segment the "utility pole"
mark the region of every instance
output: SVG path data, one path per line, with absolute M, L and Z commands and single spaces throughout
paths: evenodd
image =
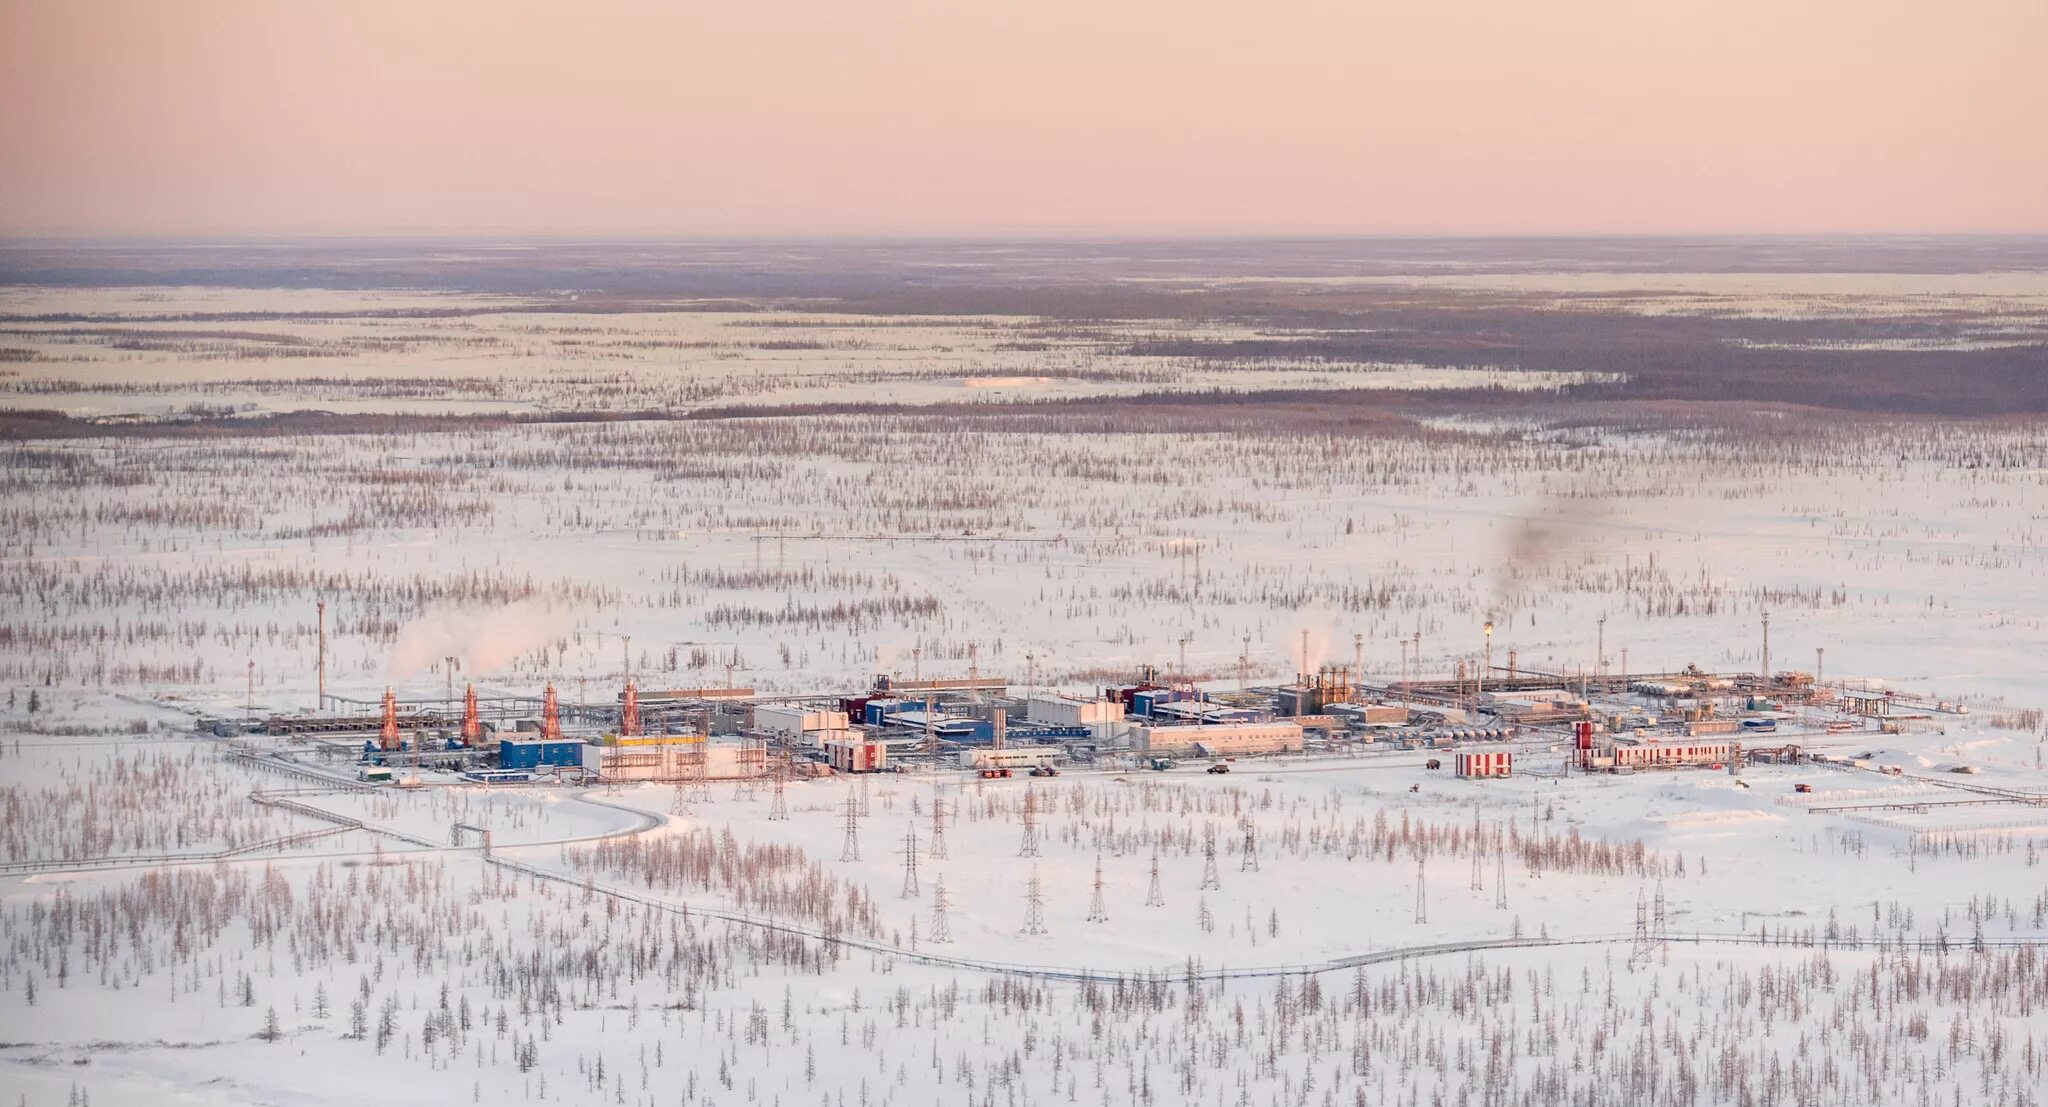
M 906 832 L 904 856 L 904 881 L 901 898 L 916 898 L 922 894 L 918 875 L 916 854 L 917 846 L 914 820 L 911 820 Z
M 1505 870 L 1506 847 L 1504 836 L 1496 840 L 1496 879 L 1494 907 L 1498 910 L 1508 910 Z
M 1023 835 L 1019 856 L 1024 857 L 1036 858 L 1040 856 L 1040 836 L 1037 820 L 1037 804 L 1035 792 L 1027 783 L 1027 790 L 1022 807 Z
M 1186 662 L 1186 648 L 1191 638 L 1190 634 L 1184 633 L 1178 638 L 1179 652 L 1179 665 L 1180 681 L 1185 684 L 1193 684 Z
M 1104 888 L 1101 857 L 1098 853 L 1095 867 L 1091 907 L 1086 921 L 1093 923 L 1103 923 L 1108 919 L 1104 897 Z
M 1363 634 L 1354 632 L 1354 656 L 1353 681 L 1361 681 L 1363 676 L 1362 653 Z
M 1604 646 L 1604 629 L 1608 616 L 1604 613 L 1598 618 L 1598 645 L 1596 651 L 1596 675 L 1604 680 L 1607 661 Z
M 928 941 L 934 944 L 946 944 L 951 942 L 947 911 L 949 904 L 944 882 L 943 872 L 937 876 L 934 895 L 932 928 Z
M 452 717 L 455 709 L 452 683 L 457 663 L 457 659 L 454 655 L 444 656 L 444 674 L 446 678 L 446 705 L 447 717 Z
M 1159 907 L 1164 905 L 1159 865 L 1159 854 L 1156 844 L 1151 858 L 1150 881 L 1146 905 L 1153 907 Z
M 316 603 L 318 614 L 318 636 L 317 659 L 318 683 L 318 711 L 324 713 L 327 708 L 326 675 L 326 602 L 322 600 Z
M 1816 664 L 1815 683 L 1817 687 L 1824 686 L 1824 661 L 1825 647 L 1816 647 Z
M 772 767 L 772 796 L 770 812 L 767 818 L 771 821 L 787 821 L 789 817 L 785 792 L 785 780 L 787 760 L 786 754 L 774 760 Z
M 1036 664 L 1035 651 L 1027 651 L 1026 655 L 1028 674 L 1027 678 L 1028 686 L 1035 691 L 1037 686 L 1036 673 Z
M 921 681 L 921 660 L 922 646 L 913 646 L 912 652 L 913 656 L 913 681 Z
M 1028 884 L 1026 917 L 1021 932 L 1025 935 L 1045 935 L 1047 931 L 1044 920 L 1042 884 L 1035 865 Z
M 252 657 L 247 664 L 247 702 L 246 713 L 248 718 L 253 720 L 256 714 L 254 692 L 255 670 L 255 664 Z
M 1418 854 L 1417 885 L 1416 893 L 1415 922 L 1419 924 L 1427 924 L 1426 892 L 1425 887 L 1426 862 L 1422 855 Z
M 1763 687 L 1767 689 L 1772 685 L 1770 659 L 1769 630 L 1770 618 L 1768 610 L 1761 613 L 1762 637 L 1762 651 L 1760 679 Z
M 858 840 L 858 812 L 857 801 L 853 791 L 850 787 L 846 796 L 844 816 L 844 838 L 841 862 L 855 862 L 860 860 L 860 852 Z
M 1249 654 L 1249 648 L 1250 636 L 1245 636 L 1242 641 L 1242 650 L 1239 663 L 1240 692 L 1248 690 L 1250 669 Z
M 945 826 L 944 819 L 943 792 L 935 788 L 932 805 L 932 822 L 929 845 L 927 851 L 928 858 L 935 860 L 943 860 L 948 858 L 946 843 L 944 833 Z

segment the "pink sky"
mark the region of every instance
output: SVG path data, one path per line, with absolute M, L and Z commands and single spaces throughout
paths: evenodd
M 689 0 L 534 4 L 494 0 L 0 0 L 0 233 L 495 232 L 1443 232 L 2044 231 L 2048 220 L 2048 0 L 1347 0 L 1340 2 L 1185 0 Z

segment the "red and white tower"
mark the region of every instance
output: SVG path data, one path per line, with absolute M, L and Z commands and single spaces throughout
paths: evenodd
M 624 686 L 620 733 L 622 737 L 637 737 L 642 733 L 638 707 L 637 686 L 629 679 Z
M 401 741 L 397 715 L 397 704 L 394 690 L 388 685 L 382 703 L 382 722 L 380 730 L 380 748 L 386 751 L 397 750 Z
M 542 708 L 541 733 L 542 739 L 548 741 L 559 741 L 562 736 L 558 713 L 557 692 L 551 681 L 545 688 Z
M 463 718 L 461 726 L 461 739 L 466 746 L 476 746 L 482 743 L 482 729 L 477 694 L 474 684 L 470 683 L 466 687 Z

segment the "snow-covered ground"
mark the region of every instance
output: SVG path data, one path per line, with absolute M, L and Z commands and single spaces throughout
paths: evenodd
M 6 444 L 0 543 L 0 1099 L 107 1104 L 446 1102 L 878 1104 L 1192 1103 L 2025 1104 L 2041 1099 L 2048 971 L 2031 941 L 2048 932 L 2042 715 L 2048 677 L 2048 435 L 2029 422 L 1831 421 L 1776 413 L 1584 428 L 1559 419 L 1438 419 L 1381 433 L 1139 430 L 1092 418 L 991 425 L 955 416 L 822 416 L 266 438 L 112 438 Z M 1899 728 L 1808 741 L 1905 774 L 1809 766 L 1582 777 L 1528 752 L 1515 779 L 1459 782 L 1412 752 L 1241 760 L 1231 774 L 1072 771 L 1057 780 L 967 781 L 952 773 L 793 781 L 777 820 L 766 788 L 478 789 L 429 773 L 420 791 L 366 790 L 276 772 L 191 733 L 193 715 L 312 706 L 316 601 L 327 602 L 331 692 L 442 697 L 452 677 L 495 691 L 609 701 L 628 667 L 645 688 L 737 683 L 779 693 L 855 691 L 874 673 L 990 674 L 1081 691 L 1160 664 L 1224 687 L 1358 658 L 1372 677 L 1442 673 L 1485 648 L 1528 669 L 1608 668 L 1755 670 L 1769 611 L 1773 666 L 1970 705 Z M 175 290 L 0 297 L 37 356 L 11 365 L 9 404 L 152 412 L 199 404 L 482 410 L 1104 394 L 1174 388 L 1418 386 L 1431 367 L 1157 364 L 1110 353 L 1148 325 L 1069 334 L 1046 321 L 773 313 L 515 314 L 480 296 Z M 1860 295 L 2040 296 L 2036 287 L 1964 281 L 1948 289 L 1810 285 L 1799 312 L 1861 311 Z M 1770 311 L 1783 287 L 1705 285 L 1723 309 Z M 326 318 L 191 322 L 190 316 L 298 312 Z M 62 309 L 116 321 L 19 322 Z M 1594 280 L 1559 295 L 1628 291 Z

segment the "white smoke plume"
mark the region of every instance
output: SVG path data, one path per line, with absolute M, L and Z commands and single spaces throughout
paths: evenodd
M 573 615 L 538 601 L 528 600 L 489 609 L 450 605 L 430 609 L 401 629 L 389 663 L 389 679 L 402 680 L 421 677 L 447 656 L 459 657 L 464 673 L 479 676 L 501 670 L 528 653 L 553 644 L 571 631 Z

